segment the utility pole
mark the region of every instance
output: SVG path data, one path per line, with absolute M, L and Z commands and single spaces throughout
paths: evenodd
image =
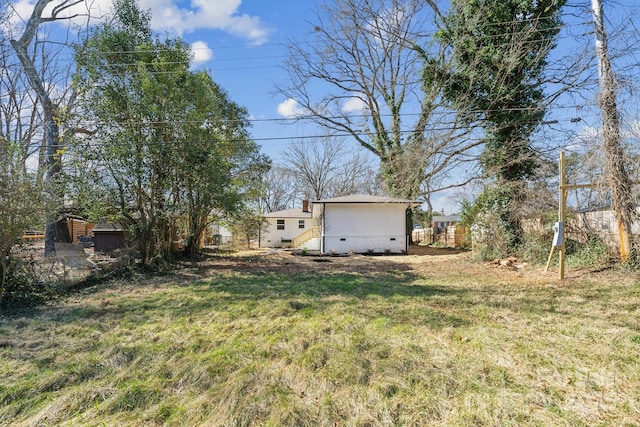
M 616 83 L 609 59 L 606 33 L 604 29 L 603 9 L 600 0 L 591 0 L 596 39 L 596 53 L 598 54 L 599 64 L 600 95 L 599 102 L 602 111 L 604 146 L 607 176 L 611 186 L 613 207 L 615 214 L 619 236 L 620 257 L 623 262 L 627 261 L 630 248 L 630 235 L 632 220 L 635 214 L 635 209 L 631 196 L 631 184 L 626 167 L 626 159 L 620 141 L 620 115 L 617 107 L 616 92 Z

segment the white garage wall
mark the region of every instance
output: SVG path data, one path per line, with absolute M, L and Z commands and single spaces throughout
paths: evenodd
M 406 226 L 406 212 L 407 206 L 402 204 L 347 203 L 325 204 L 324 217 L 323 253 L 347 253 L 351 251 L 358 253 L 377 252 L 375 253 L 387 252 L 400 253 L 406 250 L 407 245 Z

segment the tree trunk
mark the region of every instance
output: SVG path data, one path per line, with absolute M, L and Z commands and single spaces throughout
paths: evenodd
M 61 188 L 56 181 L 59 176 L 62 169 L 61 167 L 59 151 L 61 147 L 59 143 L 59 129 L 54 115 L 45 114 L 46 119 L 45 130 L 45 143 L 46 149 L 45 168 L 45 183 L 47 184 L 49 194 L 56 200 L 61 200 L 63 196 Z M 45 256 L 55 255 L 55 245 L 57 230 L 56 224 L 58 220 L 58 215 L 56 211 L 48 213 L 45 228 Z
M 207 218 L 197 214 L 193 214 L 190 216 L 189 227 L 189 234 L 185 248 L 185 251 L 189 257 L 193 257 L 201 253 L 200 242 L 201 242 L 206 228 L 207 222 Z
M 43 147 L 45 147 L 45 181 L 49 186 L 50 195 L 56 196 L 60 192 L 56 188 L 55 180 L 61 170 L 59 159 L 57 155 L 60 149 L 59 132 L 56 115 L 58 107 L 50 98 L 37 71 L 34 63 L 27 53 L 27 49 L 34 37 L 39 26 L 44 9 L 51 0 L 39 0 L 34 7 L 32 14 L 26 25 L 24 33 L 19 40 L 11 40 L 11 44 L 15 51 L 21 63 L 30 84 L 42 106 L 45 118 Z M 45 235 L 45 256 L 55 255 L 54 243 L 56 234 L 55 225 L 58 216 L 53 212 L 47 216 Z
M 617 104 L 615 88 L 615 79 L 608 56 L 607 40 L 604 28 L 602 6 L 599 0 L 592 0 L 592 5 L 596 37 L 596 48 L 599 59 L 599 71 L 601 91 L 599 101 L 602 112 L 603 125 L 604 148 L 606 160 L 606 168 L 612 191 L 613 205 L 619 233 L 620 257 L 623 262 L 627 261 L 630 249 L 630 235 L 632 221 L 635 215 L 635 209 L 631 194 L 631 182 L 626 167 L 626 159 L 620 141 L 620 119 Z

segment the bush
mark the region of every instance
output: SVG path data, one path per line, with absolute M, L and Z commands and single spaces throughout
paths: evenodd
M 20 274 L 12 263 L 11 256 L 12 250 L 19 242 L 23 232 L 31 227 L 42 224 L 47 210 L 46 193 L 34 174 L 29 172 L 24 163 L 19 144 L 8 142 L 3 140 L 0 149 L 0 300 L 12 285 L 8 282 L 10 279 L 15 281 Z
M 44 281 L 40 273 L 36 262 L 32 260 L 23 260 L 11 258 L 5 264 L 5 283 L 4 287 L 0 293 L 0 307 L 7 309 L 14 309 L 18 307 L 31 306 L 38 304 L 51 299 L 55 294 L 55 290 L 51 285 Z
M 476 223 L 472 228 L 472 249 L 475 257 L 481 260 L 490 260 L 509 256 L 516 255 L 511 236 L 506 227 L 494 216 L 490 214 L 484 214 Z
M 473 203 L 463 201 L 461 216 L 461 224 L 471 226 L 472 232 L 474 254 L 481 259 L 486 260 L 515 255 L 522 242 L 523 232 L 519 217 L 517 206 L 518 201 L 514 197 L 518 192 L 518 188 L 503 181 L 500 185 L 489 186 L 484 188 L 482 193 L 477 197 Z
M 527 261 L 533 264 L 543 265 L 547 262 L 553 239 L 553 230 L 536 233 L 528 233 L 524 235 L 523 242 L 519 252 L 518 256 Z
M 569 239 L 565 242 L 565 247 L 567 259 L 567 264 L 574 267 L 589 267 L 594 268 L 603 267 L 611 265 L 614 260 L 612 249 L 597 235 L 590 235 L 585 243 Z

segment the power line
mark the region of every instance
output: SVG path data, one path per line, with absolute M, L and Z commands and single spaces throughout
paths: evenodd
M 96 119 L 90 120 L 84 119 L 76 122 L 70 121 L 70 126 L 83 128 L 90 127 L 122 125 L 133 126 L 181 125 L 186 125 L 190 124 L 199 125 L 207 122 L 207 119 L 199 120 L 150 120 L 140 121 L 106 122 Z M 300 117 L 262 118 L 252 118 L 231 120 L 227 119 L 215 122 L 226 123 L 235 123 L 248 122 L 253 124 L 262 123 L 289 123 L 293 124 L 305 120 L 310 120 L 310 117 L 298 116 Z M 483 110 L 470 110 L 464 112 L 470 115 L 480 115 L 485 113 L 502 112 L 536 112 L 546 110 L 547 106 L 540 107 L 519 107 Z M 456 114 L 454 110 L 448 110 L 446 111 L 436 111 L 432 113 L 433 119 L 435 123 L 454 125 L 457 121 L 448 121 L 444 122 L 437 117 L 444 117 Z M 571 111 L 584 109 L 584 105 L 576 105 L 553 106 L 554 110 L 571 110 Z M 347 116 L 351 119 L 363 119 L 371 117 L 367 114 L 351 114 Z M 400 114 L 400 118 L 420 117 L 420 113 L 405 113 Z M 379 117 L 389 119 L 394 118 L 391 113 L 382 113 Z M 32 123 L 26 117 L 24 122 L 20 125 L 28 126 Z M 340 119 L 345 116 L 327 116 L 326 119 Z M 483 122 L 482 118 L 477 121 Z
M 197 141 L 185 139 L 159 140 L 144 138 L 139 143 L 125 142 L 109 141 L 107 136 L 107 141 L 95 140 L 94 141 L 84 140 L 75 144 L 73 143 L 69 145 L 70 148 L 79 147 L 80 149 L 89 148 L 129 147 L 134 148 L 139 145 L 144 147 L 165 146 L 175 145 L 180 146 L 199 145 L 204 142 L 201 140 Z M 294 136 L 252 138 L 248 137 L 241 140 L 236 140 L 232 139 L 223 141 L 224 143 L 243 142 L 253 142 L 257 143 L 270 142 L 284 142 L 320 140 L 335 138 L 372 137 L 376 133 L 362 131 L 361 132 L 325 134 L 304 135 Z M 447 132 L 452 129 L 445 124 L 441 127 L 432 127 L 427 131 L 436 132 Z M 556 120 L 542 124 L 557 124 L 561 122 L 572 122 L 572 118 L 563 120 Z M 467 141 L 480 141 L 484 138 L 466 136 Z M 404 130 L 399 133 L 406 135 L 414 133 L 412 130 Z M 470 127 L 470 130 L 477 129 L 482 129 L 481 125 Z M 212 141 L 204 141 L 205 144 Z

